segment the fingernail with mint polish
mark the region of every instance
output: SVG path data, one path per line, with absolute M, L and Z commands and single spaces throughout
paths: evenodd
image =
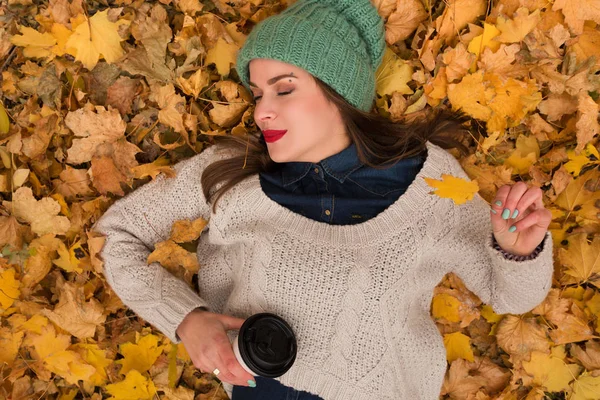
M 511 232 L 511 233 L 516 231 L 516 227 L 514 225 L 509 228 L 509 232 Z
M 502 217 L 505 221 L 506 220 L 509 218 L 510 214 L 510 210 L 506 208 L 503 210 Z
M 249 380 L 248 381 L 247 380 L 249 387 L 254 388 L 256 387 L 256 382 L 253 380 Z
M 497 211 L 496 211 L 492 209 L 490 210 L 493 214 L 497 214 Z
M 494 203 L 498 206 L 501 206 L 502 204 L 502 202 L 498 200 L 499 201 L 497 201 Z
M 511 218 L 514 219 L 518 216 L 519 212 L 517 209 L 515 209 Z

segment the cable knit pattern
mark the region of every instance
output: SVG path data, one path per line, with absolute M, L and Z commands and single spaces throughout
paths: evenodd
M 200 178 L 204 166 L 225 155 L 210 147 L 200 154 L 175 166 L 177 177 L 168 179 L 161 176 L 115 203 L 96 224 L 95 229 L 108 236 L 101 252 L 108 281 L 125 304 L 176 342 L 175 330 L 186 314 L 199 305 L 216 312 L 246 318 L 257 312 L 272 312 L 286 319 L 296 332 L 299 353 L 293 367 L 279 379 L 284 385 L 314 393 L 328 400 L 358 400 L 437 399 L 447 366 L 442 338 L 429 314 L 434 289 L 446 273 L 454 272 L 464 281 L 465 285 L 499 313 L 521 313 L 529 311 L 543 300 L 551 287 L 553 267 L 551 234 L 547 234 L 538 254 L 521 261 L 508 259 L 494 247 L 489 207 L 478 195 L 471 201 L 457 207 L 451 200 L 432 195 L 423 177 L 438 179 L 445 173 L 468 179 L 457 160 L 448 152 L 428 142 L 428 155 L 421 170 L 403 195 L 379 215 L 357 225 L 329 225 L 294 213 L 270 199 L 262 190 L 257 174 L 241 182 L 221 198 L 213 215 L 202 194 Z M 210 218 L 207 229 L 200 238 L 197 253 L 201 267 L 198 274 L 199 295 L 158 265 L 147 265 L 146 260 L 155 243 L 167 238 L 173 221 L 192 218 Z

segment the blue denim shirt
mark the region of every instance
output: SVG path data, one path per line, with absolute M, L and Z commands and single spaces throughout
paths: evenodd
M 362 164 L 358 158 L 355 144 L 352 144 L 344 150 L 317 163 L 307 162 L 295 162 L 279 163 L 276 171 L 259 174 L 261 186 L 266 195 L 276 202 L 292 211 L 311 219 L 337 225 L 357 224 L 373 218 L 391 205 L 403 194 L 419 172 L 426 158 L 426 151 L 420 155 L 400 161 L 386 169 L 376 169 Z

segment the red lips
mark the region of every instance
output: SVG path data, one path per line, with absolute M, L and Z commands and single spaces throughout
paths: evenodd
M 264 132 L 263 130 L 263 135 L 267 143 L 275 142 L 283 137 L 287 131 L 288 130 L 265 130 Z

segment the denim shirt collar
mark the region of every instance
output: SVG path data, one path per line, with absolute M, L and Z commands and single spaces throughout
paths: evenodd
M 320 166 L 324 172 L 341 183 L 343 183 L 350 174 L 363 166 L 358 157 L 356 146 L 353 142 L 350 146 L 338 153 L 324 159 L 318 163 L 306 162 L 290 162 L 282 163 L 281 169 L 283 186 L 287 186 L 296 182 L 304 177 L 310 170 Z

